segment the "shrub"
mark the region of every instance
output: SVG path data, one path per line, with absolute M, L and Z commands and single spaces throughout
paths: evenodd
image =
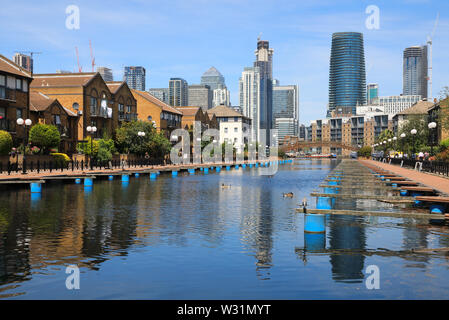
M 56 126 L 44 124 L 36 124 L 31 128 L 30 133 L 30 142 L 34 145 L 42 149 L 44 153 L 48 152 L 50 148 L 58 147 L 60 143 L 60 134 Z
M 31 149 L 31 152 L 34 154 L 39 154 L 41 150 L 39 147 L 35 146 L 34 145 Z
M 360 157 L 362 157 L 369 158 L 371 156 L 372 148 L 369 146 L 365 146 L 361 148 L 357 151 L 357 155 Z
M 55 162 L 58 166 L 62 166 L 66 167 L 71 160 L 68 156 L 67 154 L 61 153 L 51 153 L 50 155 L 53 157 Z
M 11 150 L 13 145 L 13 141 L 11 136 L 8 132 L 1 130 L 0 131 L 0 155 L 8 155 Z
M 435 157 L 437 161 L 449 161 L 449 149 L 447 149 L 437 154 Z
M 439 145 L 439 152 L 442 152 L 448 149 L 449 147 L 449 138 L 446 139 L 441 141 Z

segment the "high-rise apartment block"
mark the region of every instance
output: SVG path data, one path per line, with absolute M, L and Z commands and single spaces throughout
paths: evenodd
M 368 84 L 367 87 L 367 104 L 370 105 L 377 104 L 378 102 L 379 92 L 379 88 L 378 84 L 374 83 L 372 84 Z
M 167 104 L 169 104 L 169 89 L 167 88 L 150 88 L 148 91 L 150 94 L 159 100 Z
M 405 49 L 403 55 L 403 95 L 420 95 L 423 99 L 428 97 L 428 69 L 427 46 L 414 46 Z
M 16 53 L 13 58 L 14 62 L 15 63 L 29 72 L 33 73 L 33 60 L 30 56 L 20 53 Z
M 97 67 L 97 72 L 99 72 L 102 77 L 105 80 L 103 81 L 109 82 L 113 81 L 113 76 L 112 69 L 105 67 Z
M 212 92 L 209 86 L 210 85 L 191 85 L 189 86 L 188 87 L 188 105 L 191 106 L 196 106 L 200 107 L 205 111 L 211 108 L 212 108 L 213 93 Z
M 128 66 L 124 68 L 124 81 L 126 81 L 129 87 L 136 90 L 145 91 L 145 83 L 146 71 L 144 67 L 140 66 Z
M 188 104 L 188 85 L 187 81 L 181 78 L 171 78 L 169 81 L 169 104 L 172 106 L 187 106 Z

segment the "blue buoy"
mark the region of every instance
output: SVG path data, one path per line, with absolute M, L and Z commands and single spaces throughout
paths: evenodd
M 91 178 L 84 178 L 84 186 L 87 187 L 92 187 L 93 185 L 93 179 Z
M 230 170 L 230 166 L 226 166 L 226 170 L 229 171 Z
M 253 166 L 253 164 L 249 164 L 249 168 L 252 168 Z
M 329 210 L 332 209 L 332 203 L 333 205 L 332 198 L 328 197 L 318 197 L 317 199 L 317 203 L 316 208 L 319 209 Z
M 255 165 L 256 169 L 259 165 L 257 162 Z
M 221 167 L 216 167 L 216 172 L 220 172 L 221 171 Z
M 408 195 L 408 191 L 403 189 L 401 189 L 400 192 L 400 196 L 407 196 Z
M 325 233 L 324 232 L 320 233 L 306 233 L 308 232 L 304 233 L 304 248 L 305 248 L 307 252 L 321 252 L 325 249 L 326 241 Z
M 30 196 L 31 194 L 31 198 L 32 204 L 36 204 L 36 202 L 38 202 L 41 198 L 41 193 L 31 193 Z
M 81 183 L 81 179 L 80 178 L 76 178 L 75 180 L 75 184 L 80 184 Z
M 209 170 L 209 168 L 204 168 L 204 174 L 208 174 Z
M 246 168 L 246 164 L 242 164 L 242 168 L 245 169 Z
M 108 178 L 108 180 L 113 180 L 114 178 L 114 176 L 113 175 L 109 175 Z
M 325 187 L 324 189 L 324 193 L 329 194 L 335 194 L 336 192 L 336 188 L 329 188 Z
M 386 178 L 382 175 L 381 177 L 380 175 L 381 180 L 384 181 L 385 179 Z
M 176 177 L 178 175 L 178 171 L 174 171 L 173 169 L 172 173 L 172 177 Z
M 336 180 L 332 180 L 328 182 L 328 184 L 333 186 L 340 185 L 340 181 Z
M 124 173 L 121 177 L 121 181 L 124 182 L 129 182 L 129 175 L 125 174 Z
M 396 183 L 392 183 L 392 187 L 395 188 L 399 187 L 398 186 Z
M 138 178 L 140 174 L 139 173 L 135 173 L 135 177 Z
M 432 204 L 430 207 L 430 213 L 433 214 L 443 214 L 445 213 L 445 209 L 443 205 L 439 204 Z
M 129 186 L 129 181 L 122 181 L 122 187 L 126 187 L 125 188 Z
M 31 194 L 32 193 L 41 193 L 41 183 L 30 183 Z
M 160 171 L 157 171 L 156 174 L 159 175 L 160 175 Z
M 239 169 L 239 165 L 235 165 L 235 169 L 238 170 Z
M 157 174 L 158 173 L 152 172 L 150 174 L 150 179 L 153 180 L 157 178 Z
M 325 233 L 325 215 L 323 214 L 305 214 L 304 232 L 309 233 Z
M 190 175 L 194 175 L 195 173 L 195 169 L 188 169 L 188 171 Z
M 204 171 L 204 168 L 202 167 L 200 167 L 200 171 Z
M 84 186 L 84 193 L 87 194 L 91 193 L 93 190 L 93 186 Z

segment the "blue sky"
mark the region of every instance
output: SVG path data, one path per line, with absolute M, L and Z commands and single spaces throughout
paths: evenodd
M 324 117 L 328 98 L 328 80 L 331 39 L 332 32 L 355 31 L 364 33 L 367 76 L 367 82 L 379 83 L 381 95 L 393 95 L 402 93 L 402 52 L 405 47 L 424 44 L 427 36 L 432 31 L 437 12 L 441 14 L 434 38 L 433 55 L 434 68 L 433 91 L 435 97 L 443 86 L 449 85 L 449 0 L 362 1 L 358 0 L 291 0 L 189 0 L 67 1 L 2 1 L 0 16 L 0 53 L 11 58 L 15 51 L 39 51 L 43 53 L 35 57 L 35 73 L 50 73 L 60 69 L 73 71 L 77 69 L 75 46 L 79 48 L 80 62 L 84 71 L 91 71 L 89 40 L 92 40 L 96 66 L 107 66 L 113 69 L 115 81 L 122 79 L 124 65 L 143 65 L 147 71 L 147 87 L 167 87 L 169 77 L 183 77 L 191 84 L 199 83 L 202 73 L 214 65 L 225 77 L 227 86 L 231 91 L 231 103 L 238 106 L 238 79 L 244 67 L 253 65 L 257 36 L 262 32 L 262 38 L 269 41 L 274 50 L 273 75 L 283 84 L 297 84 L 300 88 L 300 122 L 308 124 L 310 120 Z M 70 30 L 65 27 L 66 7 L 73 4 L 80 8 L 80 30 Z M 368 30 L 364 24 L 368 16 L 364 11 L 368 5 L 377 5 L 380 10 L 380 29 Z

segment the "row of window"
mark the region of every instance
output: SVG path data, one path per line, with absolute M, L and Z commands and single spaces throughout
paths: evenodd
M 28 84 L 27 80 L 19 78 L 14 78 L 16 77 L 10 76 L 0 75 L 0 97 L 1 97 L 5 98 L 2 96 L 2 91 L 4 96 L 5 88 L 27 92 L 28 92 Z
M 8 118 L 7 117 L 6 112 L 6 108 L 2 107 L 0 107 L 0 120 Z M 23 109 L 19 108 L 16 108 L 16 119 L 21 118 L 23 118 Z

